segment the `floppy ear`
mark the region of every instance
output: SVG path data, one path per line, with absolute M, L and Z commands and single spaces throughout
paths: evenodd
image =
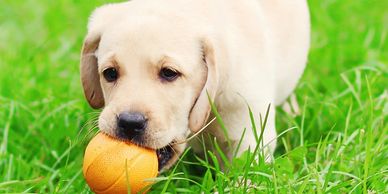
M 128 3 L 119 3 L 115 4 L 107 4 L 100 7 L 95 10 L 91 15 L 89 19 L 88 28 L 88 33 L 83 44 L 83 49 L 82 49 L 80 70 L 81 72 L 81 79 L 84 91 L 85 96 L 89 103 L 91 107 L 96 108 L 102 108 L 105 104 L 102 89 L 100 83 L 100 79 L 98 71 L 98 63 L 95 54 L 100 42 L 101 36 L 105 29 L 115 21 L 119 20 L 123 13 L 125 13 L 127 9 Z
M 204 62 L 205 67 L 206 65 L 207 73 L 207 78 L 203 88 L 192 109 L 189 118 L 189 127 L 194 133 L 201 129 L 205 124 L 210 114 L 211 108 L 209 101 L 209 97 L 213 102 L 216 95 L 218 84 L 218 75 L 217 71 L 215 58 L 214 54 L 214 50 L 209 40 L 205 39 L 201 41 L 202 43 L 202 47 Z
M 104 107 L 104 100 L 99 78 L 98 69 L 97 59 L 95 55 L 95 51 L 97 50 L 100 40 L 100 35 L 95 33 L 89 33 L 86 37 L 84 42 L 82 51 L 81 56 L 81 61 L 80 68 L 81 80 L 84 91 L 85 96 L 91 107 L 96 109 Z

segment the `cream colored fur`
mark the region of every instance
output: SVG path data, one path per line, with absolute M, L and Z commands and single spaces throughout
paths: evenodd
M 92 14 L 88 27 L 88 33 L 85 39 L 81 67 L 81 74 L 86 97 L 94 108 L 104 108 L 99 119 L 99 126 L 102 131 L 114 135 L 117 115 L 123 111 L 140 111 L 148 116 L 150 124 L 147 129 L 147 137 L 143 146 L 158 149 L 171 143 L 184 140 L 190 131 L 197 132 L 209 118 L 210 108 L 207 97 L 207 92 L 214 101 L 227 127 L 231 142 L 235 145 L 241 136 L 243 129 L 248 128 L 239 152 L 257 146 L 252 130 L 247 107 L 251 107 L 257 120 L 260 113 L 264 115 L 268 105 L 272 104 L 267 127 L 264 133 L 264 145 L 276 138 L 275 121 L 275 105 L 279 105 L 291 94 L 303 72 L 306 63 L 310 37 L 308 8 L 305 0 L 134 0 L 128 2 L 106 5 L 99 8 Z M 171 83 L 163 83 L 157 78 L 160 67 L 170 66 L 182 72 L 182 77 Z M 107 83 L 101 76 L 103 70 L 113 66 L 119 69 L 120 78 L 115 84 Z M 222 145 L 226 140 L 218 125 L 214 123 L 204 131 L 215 136 Z M 167 167 L 172 165 L 184 148 L 185 144 L 173 145 L 177 154 Z M 269 144 L 270 151 L 274 151 L 276 140 Z M 225 148 L 230 157 L 233 150 Z

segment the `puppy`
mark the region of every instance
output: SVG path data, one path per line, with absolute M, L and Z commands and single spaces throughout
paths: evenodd
M 280 105 L 293 90 L 305 67 L 309 44 L 309 17 L 307 4 L 305 0 L 155 0 L 133 0 L 128 2 L 105 5 L 95 10 L 90 19 L 81 57 L 81 78 L 85 96 L 91 106 L 97 109 L 103 108 L 99 118 L 99 129 L 114 137 L 157 150 L 160 170 L 171 167 L 185 148 L 186 143 L 177 143 L 185 140 L 189 134 L 198 132 L 212 116 L 208 97 L 214 102 L 228 130 L 228 140 L 218 125 L 214 123 L 207 128 L 206 132 L 212 134 L 222 144 L 229 140 L 233 148 L 223 148 L 231 158 L 244 129 L 248 129 L 237 153 L 256 147 L 257 142 L 251 128 L 248 104 L 256 117 L 265 113 L 269 104 Z M 268 123 L 263 135 L 263 144 L 269 144 L 268 149 L 270 154 L 276 146 L 275 114 L 274 105 L 269 109 Z

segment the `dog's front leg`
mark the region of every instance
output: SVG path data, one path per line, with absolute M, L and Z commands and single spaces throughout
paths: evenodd
M 209 141 L 216 140 L 219 145 L 230 160 L 236 156 L 242 156 L 240 155 L 249 149 L 252 153 L 258 145 L 260 149 L 264 149 L 264 153 L 266 154 L 266 161 L 270 161 L 272 157 L 272 154 L 276 146 L 275 112 L 275 108 L 272 106 L 268 108 L 268 104 L 262 104 L 262 106 L 251 106 L 254 122 L 250 118 L 248 106 L 242 106 L 232 111 L 225 112 L 221 110 L 219 113 L 227 131 L 221 128 L 219 123 L 213 122 L 206 131 L 206 132 L 211 134 L 215 139 L 209 139 L 209 135 L 205 140 L 205 144 L 201 145 L 209 145 Z M 262 134 L 262 137 L 260 143 L 259 141 L 261 134 L 262 128 L 265 118 L 267 118 Z M 197 143 L 196 150 L 200 150 L 198 142 Z M 256 129 L 256 135 L 254 129 L 254 124 Z M 262 120 L 260 122 L 260 114 Z
M 263 108 L 259 109 L 251 109 L 252 113 L 252 118 L 248 116 L 241 125 L 246 127 L 242 130 L 237 130 L 231 138 L 234 142 L 233 151 L 237 153 L 236 155 L 239 156 L 246 151 L 249 150 L 252 152 L 257 148 L 259 149 L 257 153 L 264 153 L 265 161 L 271 161 L 273 153 L 276 147 L 276 139 L 275 116 L 275 108 L 272 106 L 268 106 L 268 109 Z M 240 137 L 240 139 L 235 139 L 236 137 Z M 245 134 L 243 135 L 244 130 L 245 130 Z

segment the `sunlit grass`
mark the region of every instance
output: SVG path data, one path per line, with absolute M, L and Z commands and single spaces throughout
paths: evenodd
M 278 146 L 273 163 L 264 163 L 259 149 L 251 148 L 257 154 L 247 153 L 231 162 L 222 159 L 222 154 L 210 152 L 204 158 L 196 157 L 190 148 L 176 166 L 158 178 L 158 182 L 153 187 L 151 193 L 200 193 L 226 192 L 237 193 L 380 193 L 388 192 L 388 148 L 387 144 L 388 80 L 387 24 L 388 20 L 387 3 L 380 1 L 323 0 L 315 1 L 310 0 L 312 23 L 312 43 L 308 67 L 296 91 L 296 95 L 302 113 L 294 117 L 277 108 L 277 128 L 279 133 Z M 55 1 L 18 1 L 4 0 L 0 4 L 0 193 L 21 192 L 44 193 L 90 193 L 82 175 L 82 156 L 87 140 L 96 132 L 95 123 L 98 113 L 89 108 L 83 96 L 79 78 L 79 55 L 88 17 L 91 10 L 109 0 L 85 1 L 59 0 Z M 252 125 L 256 127 L 258 138 L 262 127 L 259 118 L 254 118 Z M 221 166 L 228 166 L 227 170 L 222 171 Z M 197 138 L 212 138 L 205 135 Z M 213 144 L 216 149 L 221 145 Z

